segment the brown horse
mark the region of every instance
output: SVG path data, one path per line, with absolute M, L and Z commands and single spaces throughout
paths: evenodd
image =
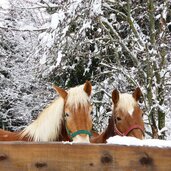
M 13 132 L 5 131 L 1 129 L 0 132 L 0 141 L 62 141 L 69 140 L 75 142 L 89 142 L 89 138 L 91 134 L 92 124 L 92 120 L 90 115 L 92 108 L 90 101 L 90 97 L 92 89 L 92 84 L 88 81 L 83 85 L 72 88 L 67 91 L 54 85 L 54 89 L 59 93 L 60 97 L 42 111 L 38 118 L 34 121 L 21 132 Z
M 117 135 L 124 136 L 132 136 L 141 139 L 145 138 L 144 137 L 144 124 L 142 116 L 143 116 L 143 113 L 138 104 L 138 101 L 141 95 L 141 91 L 140 88 L 136 88 L 132 95 L 126 93 L 122 94 L 117 91 L 119 90 L 114 90 L 112 93 L 113 109 L 111 118 L 109 119 L 109 123 L 107 128 L 103 133 L 96 137 L 93 137 L 91 140 L 92 143 L 106 143 L 106 140 L 110 137 Z

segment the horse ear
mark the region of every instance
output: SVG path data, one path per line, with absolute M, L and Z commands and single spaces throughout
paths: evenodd
M 142 95 L 142 93 L 139 87 L 137 87 L 134 91 L 132 95 L 135 100 L 138 101 L 139 100 L 141 95 Z
M 90 96 L 92 91 L 92 86 L 90 81 L 86 81 L 84 85 L 84 91 L 88 94 L 86 95 Z
M 57 94 L 58 92 L 60 96 L 64 99 L 67 97 L 68 93 L 63 89 L 55 85 L 53 85 L 53 87 L 57 92 Z
M 115 106 L 119 100 L 119 92 L 116 88 L 114 91 L 113 89 L 112 96 L 112 100 Z

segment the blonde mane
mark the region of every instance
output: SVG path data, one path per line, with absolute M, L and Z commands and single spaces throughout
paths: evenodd
M 52 141 L 57 140 L 60 134 L 61 128 L 61 123 L 63 119 L 64 105 L 64 101 L 62 97 L 60 97 L 57 99 L 40 113 L 39 117 L 23 130 L 21 134 L 22 137 L 27 136 L 32 140 L 35 141 Z M 67 98 L 66 105 L 73 106 L 77 108 L 79 104 L 86 105 L 89 100 L 89 98 L 87 94 L 84 90 L 84 85 L 82 85 L 70 89 L 68 90 L 68 94 Z
M 64 102 L 65 101 L 61 98 L 63 97 L 60 97 L 57 99 L 41 112 L 37 119 L 28 126 L 23 130 L 21 135 L 22 137 L 27 136 L 32 140 L 35 141 L 53 141 L 57 139 L 59 135 L 60 131 L 61 121 L 62 123 L 63 118 Z
M 136 102 L 132 95 L 132 94 L 123 93 L 122 95 L 120 92 L 119 96 L 119 100 L 117 105 L 117 109 L 120 109 L 124 111 L 124 112 L 128 112 L 131 116 L 133 114 L 134 108 L 136 104 Z

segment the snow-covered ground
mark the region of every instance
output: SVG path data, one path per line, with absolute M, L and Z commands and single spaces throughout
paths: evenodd
M 156 147 L 165 148 L 170 147 L 171 149 L 171 140 L 167 140 L 166 142 L 166 140 L 152 139 L 147 139 L 141 140 L 133 137 L 129 137 L 123 136 L 125 137 L 117 136 L 113 136 L 115 137 L 111 137 L 107 140 L 107 144 L 123 145 L 132 146 L 149 146 Z

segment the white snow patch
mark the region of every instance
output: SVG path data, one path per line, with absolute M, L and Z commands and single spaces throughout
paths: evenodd
M 68 13 L 72 16 L 74 16 L 76 11 L 76 10 L 82 2 L 82 0 L 75 0 L 77 1 L 73 1 L 68 10 Z
M 62 22 L 63 22 L 63 21 L 65 17 L 65 15 L 63 11 L 61 9 L 58 13 L 54 13 L 52 16 L 51 21 L 51 27 L 52 29 L 56 29 L 57 28 L 59 23 Z
M 9 9 L 10 7 L 9 1 L 7 0 L 0 0 L 0 7 L 2 7 L 4 9 Z
M 45 32 L 41 33 L 38 37 L 38 39 L 41 44 L 41 45 L 49 47 L 49 48 L 53 45 L 55 36 L 55 32 L 47 33 L 48 32 Z
M 19 29 L 24 30 L 28 30 L 32 31 L 38 29 L 35 27 L 30 25 L 26 25 L 21 28 Z
M 153 139 L 149 139 L 141 140 L 134 137 L 129 137 L 123 136 L 125 137 L 117 136 L 113 136 L 115 137 L 111 137 L 107 140 L 107 144 L 115 144 L 120 145 L 135 146 L 145 146 L 160 147 L 160 148 L 163 147 L 161 148 L 166 147 L 171 147 L 171 141 L 169 140 L 165 140 Z
M 118 21 L 116 19 L 116 15 L 112 13 L 111 15 L 110 13 L 109 19 L 112 19 L 114 23 L 115 22 Z
M 40 64 L 42 65 L 46 63 L 47 55 L 45 53 L 42 58 L 40 60 Z
M 68 144 L 72 145 L 74 143 L 72 142 L 66 141 L 62 141 L 63 144 Z
M 58 54 L 56 66 L 58 66 L 60 64 L 62 57 L 62 51 L 58 51 Z
M 84 21 L 82 28 L 80 30 L 80 34 L 84 29 L 89 28 L 90 28 L 91 24 L 91 21 Z
M 96 15 L 103 14 L 102 10 L 101 9 L 102 4 L 101 0 L 94 0 L 94 1 L 91 8 L 91 15 Z
M 63 33 L 62 37 L 65 37 L 67 32 L 69 28 L 69 26 L 67 26 L 63 29 L 62 33 Z
M 161 136 L 163 132 L 165 132 L 169 130 L 167 129 L 169 128 L 166 127 L 162 128 L 162 129 L 158 131 L 158 135 Z

